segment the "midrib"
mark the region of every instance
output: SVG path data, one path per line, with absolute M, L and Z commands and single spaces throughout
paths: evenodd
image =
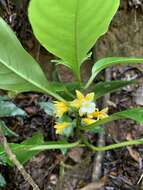
M 79 49 L 78 44 L 78 12 L 79 4 L 79 0 L 76 0 L 75 16 L 74 22 L 75 20 L 74 25 L 74 40 L 75 48 L 74 46 L 75 52 L 74 50 L 75 58 L 75 63 L 76 61 L 75 66 L 75 70 L 79 72 L 79 67 L 78 63 L 79 65 L 78 54 L 78 47 Z
M 13 68 L 6 64 L 5 61 L 4 61 L 0 59 L 0 61 L 4 66 L 5 64 L 5 68 L 6 67 L 20 77 L 31 84 L 40 89 L 44 92 L 45 92 L 54 97 L 57 99 L 59 99 L 58 96 L 59 95 L 55 95 L 57 94 L 51 92 L 48 90 L 46 89 L 48 88 L 44 88 L 40 85 L 36 83 L 32 80 L 29 79 L 31 78 L 26 78 L 22 73 L 18 72 Z

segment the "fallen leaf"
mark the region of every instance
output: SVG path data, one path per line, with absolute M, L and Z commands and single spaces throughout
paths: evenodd
M 74 148 L 70 150 L 68 154 L 68 155 L 71 159 L 77 163 L 80 163 L 82 159 L 83 158 L 81 158 L 84 151 L 83 148 Z
M 133 159 L 139 163 L 139 166 L 141 164 L 142 160 L 141 156 L 140 156 L 139 152 L 138 152 L 131 147 L 127 147 L 128 150 L 130 155 Z M 126 139 L 129 140 L 133 140 L 132 135 L 129 133 L 128 132 Z
M 84 187 L 78 190 L 101 190 L 101 187 L 102 189 L 105 185 L 106 180 L 102 180 L 98 182 L 95 182 L 91 183 Z

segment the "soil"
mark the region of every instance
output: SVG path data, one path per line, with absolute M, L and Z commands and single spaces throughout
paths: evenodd
M 91 183 L 94 155 L 90 150 L 79 148 L 77 149 L 72 149 L 66 157 L 62 156 L 61 151 L 45 151 L 40 153 L 25 165 L 26 170 L 28 171 L 39 186 L 41 190 L 74 190 L 79 189 Z M 102 57 L 109 56 L 143 56 L 143 0 L 122 0 L 120 8 L 117 14 L 114 18 L 109 31 L 102 39 L 98 40 L 97 44 L 93 49 L 93 59 L 87 63 L 85 63 L 82 69 L 82 75 L 85 81 L 87 79 L 94 61 Z M 143 185 L 142 181 L 138 186 L 138 181 L 143 172 L 142 158 L 143 156 L 143 146 L 135 146 L 133 147 L 122 148 L 106 152 L 104 158 L 102 165 L 102 177 L 94 186 L 93 190 L 138 190 L 143 189 Z M 16 33 L 22 44 L 29 53 L 38 60 L 48 79 L 53 79 L 52 71 L 55 67 L 49 61 L 55 57 L 41 47 L 32 33 L 30 25 L 27 18 L 27 12 L 28 0 L 18 0 L 16 4 L 14 0 L 9 1 L 4 0 L 0 0 L 0 14 L 11 26 Z M 54 120 L 45 114 L 36 104 L 38 100 L 47 100 L 51 97 L 42 94 L 30 93 L 25 93 L 17 96 L 13 101 L 28 113 L 29 117 L 24 119 L 16 118 L 12 118 L 4 119 L 8 127 L 19 135 L 19 139 L 9 139 L 10 142 L 21 142 L 32 135 L 35 131 L 42 131 L 45 140 L 56 140 L 57 138 L 52 127 Z M 109 106 L 110 113 L 123 110 L 127 108 L 143 106 L 143 101 L 141 97 L 143 96 L 143 88 L 142 82 L 137 85 L 130 86 L 111 94 Z M 121 120 L 123 121 L 113 122 L 106 127 L 106 145 L 119 142 L 130 138 L 134 139 L 143 137 L 143 126 L 129 120 Z M 24 180 L 16 168 L 12 168 L 7 166 L 0 166 L 1 171 L 7 182 L 7 186 L 2 190 L 30 190 L 31 188 Z M 123 68 L 119 64 L 119 66 L 111 68 L 111 80 L 131 79 L 139 77 L 142 73 L 142 66 L 137 65 L 133 68 L 128 66 Z M 71 81 L 74 79 L 72 74 L 67 68 L 59 66 L 58 69 L 61 74 L 62 81 Z M 59 163 L 63 160 L 67 166 L 63 178 L 59 177 L 60 170 Z M 94 135 L 92 136 L 93 142 L 99 137 Z M 99 80 L 103 80 L 104 76 L 99 76 Z M 86 190 L 90 190 L 87 186 Z

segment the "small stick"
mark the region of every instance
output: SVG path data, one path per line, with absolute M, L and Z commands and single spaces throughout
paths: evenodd
M 104 157 L 104 152 L 105 151 L 101 152 L 100 151 L 96 153 L 95 156 L 93 165 L 92 176 L 92 182 L 98 181 L 100 178 L 102 174 L 102 161 Z M 105 137 L 104 133 L 101 133 L 98 140 L 98 147 L 106 145 L 105 144 Z
M 40 190 L 38 186 L 34 181 L 30 175 L 31 174 L 28 174 L 23 166 L 16 158 L 16 156 L 11 150 L 11 149 L 8 144 L 6 137 L 5 137 L 2 129 L 0 126 L 0 143 L 3 145 L 5 152 L 9 158 L 17 168 L 20 172 L 25 180 L 26 181 L 33 187 L 33 190 Z
M 102 174 L 102 163 L 104 156 L 105 152 L 104 154 L 104 150 L 103 152 L 97 152 L 95 156 L 94 161 L 92 173 L 92 182 L 98 181 L 100 178 Z M 99 134 L 98 143 L 97 142 L 98 146 L 98 147 L 103 146 L 105 146 L 105 135 L 106 134 L 103 133 Z M 111 70 L 109 67 L 107 70 L 106 68 L 105 75 L 105 79 L 106 81 L 110 81 L 111 75 Z M 106 94 L 108 95 L 104 96 L 103 101 L 103 108 L 107 107 L 107 102 L 108 102 L 110 98 L 110 94 Z

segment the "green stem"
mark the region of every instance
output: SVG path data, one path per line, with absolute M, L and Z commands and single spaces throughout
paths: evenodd
M 27 145 L 28 147 L 26 148 L 30 151 L 34 151 L 39 150 L 43 151 L 43 150 L 58 149 L 67 148 L 71 148 L 83 146 L 84 145 L 80 145 L 80 141 L 77 141 L 73 143 L 61 144 L 55 144 L 57 143 L 53 144 L 47 143 L 47 145 L 37 145 L 35 146 Z
M 65 86 L 65 92 L 67 95 L 73 99 L 75 99 L 75 97 Z
M 78 139 L 81 135 L 80 134 L 80 129 L 81 123 L 80 118 L 78 113 L 76 113 L 76 135 Z
M 125 146 L 138 145 L 143 144 L 143 138 L 136 140 L 125 141 L 120 143 L 108 145 L 108 146 L 97 147 L 89 143 L 87 139 L 83 138 L 84 143 L 91 149 L 94 151 L 106 151 L 118 148 L 125 147 Z
M 68 102 L 63 98 L 57 94 L 53 93 L 49 94 L 59 101 L 66 103 Z
M 90 86 L 94 79 L 95 78 L 90 77 L 85 86 L 84 85 L 84 89 L 86 89 Z
M 36 146 L 38 145 L 33 146 L 31 145 L 27 145 L 25 148 L 25 145 L 18 145 L 20 146 L 15 148 L 10 144 L 8 145 L 11 145 L 11 148 L 14 153 L 16 152 L 17 154 L 24 150 L 25 149 L 30 152 L 31 151 L 41 151 L 53 149 L 69 148 L 80 147 L 88 147 L 93 151 L 97 152 L 98 151 L 106 151 L 110 150 L 127 146 L 138 145 L 139 145 L 143 144 L 143 138 L 135 140 L 125 141 L 120 143 L 114 144 L 113 144 L 106 146 L 98 147 L 91 144 L 90 144 L 86 138 L 82 136 L 81 139 L 82 140 L 84 144 L 81 144 L 81 141 L 73 142 L 75 143 L 59 144 L 52 144 L 42 145 Z M 0 153 L 2 157 L 5 153 L 5 152 L 3 149 Z

